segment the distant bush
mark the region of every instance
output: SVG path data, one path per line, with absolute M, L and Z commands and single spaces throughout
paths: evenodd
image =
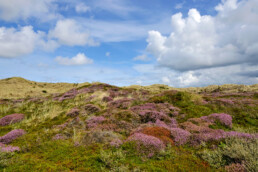
M 214 151 L 206 150 L 201 153 L 201 157 L 205 160 L 207 161 L 213 166 L 217 168 L 232 164 L 241 164 L 248 171 L 254 172 L 258 171 L 258 165 L 257 160 L 258 154 L 257 147 L 258 143 L 258 139 L 249 139 L 249 140 L 242 138 L 229 138 L 231 139 L 226 139 L 224 144 L 222 144 L 219 148 Z
M 97 143 L 106 144 L 110 144 L 111 142 L 120 138 L 119 135 L 111 131 L 103 131 L 99 130 L 95 130 L 93 131 L 89 131 L 84 137 L 82 143 L 88 145 Z

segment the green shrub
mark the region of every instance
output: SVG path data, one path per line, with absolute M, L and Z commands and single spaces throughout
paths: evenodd
M 12 157 L 14 153 L 10 153 L 2 152 L 0 150 L 0 172 L 2 168 L 3 169 L 8 166 L 9 163 L 10 165 L 10 160 Z
M 247 171 L 258 171 L 258 150 L 257 152 L 258 139 L 247 140 L 242 138 L 231 138 L 225 140 L 225 143 L 221 144 L 219 148 L 214 151 L 206 150 L 205 150 L 200 154 L 203 159 L 209 162 L 212 166 L 217 168 L 232 164 L 232 163 L 236 163 L 243 164 L 245 167 Z

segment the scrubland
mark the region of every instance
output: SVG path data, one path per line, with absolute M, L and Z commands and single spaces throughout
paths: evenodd
M 174 88 L 163 85 L 119 87 L 101 83 L 86 83 L 80 84 L 58 83 L 40 83 L 18 78 L 0 79 L 0 171 L 144 171 L 240 171 L 258 171 L 258 85 L 232 85 L 212 86 L 196 88 Z

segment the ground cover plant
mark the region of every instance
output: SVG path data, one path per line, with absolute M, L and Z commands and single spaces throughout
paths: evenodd
M 55 84 L 39 83 L 19 78 L 10 78 L 0 81 L 0 171 L 258 171 L 258 130 L 258 101 L 257 97 L 258 85 L 247 86 L 235 85 L 213 86 L 201 88 L 190 88 L 178 89 L 162 85 L 121 87 L 100 83 L 69 84 L 61 83 Z

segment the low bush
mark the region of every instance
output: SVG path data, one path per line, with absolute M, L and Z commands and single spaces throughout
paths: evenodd
M 258 171 L 258 159 L 257 161 L 258 154 L 257 147 L 258 143 L 258 139 L 249 139 L 249 140 L 242 138 L 230 138 L 225 140 L 225 143 L 221 144 L 221 146 L 217 149 L 213 151 L 209 150 L 206 150 L 201 153 L 200 154 L 203 159 L 207 161 L 213 166 L 217 168 L 223 167 L 227 165 L 234 164 L 242 164 L 247 171 L 254 171 L 252 172 Z
M 10 160 L 14 154 L 15 153 L 11 153 L 5 152 L 0 151 L 0 172 L 2 169 L 3 171 L 5 167 L 6 167 L 11 163 Z

